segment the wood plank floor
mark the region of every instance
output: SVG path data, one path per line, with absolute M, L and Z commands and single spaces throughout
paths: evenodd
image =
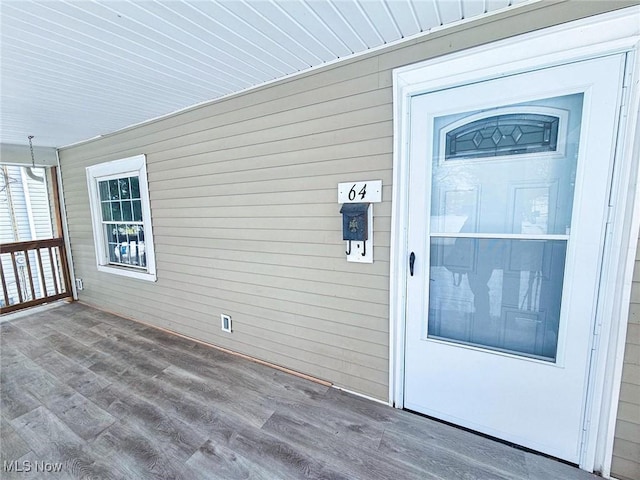
M 528 479 L 552 480 L 597 478 L 575 468 L 443 424 L 317 384 L 77 303 L 68 304 L 1 323 L 1 383 L 0 478 L 183 479 L 456 479 Z M 59 473 L 36 472 L 60 462 Z M 14 469 L 30 467 L 31 472 L 18 472 Z

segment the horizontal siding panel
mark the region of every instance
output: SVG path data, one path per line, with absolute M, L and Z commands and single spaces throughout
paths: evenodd
M 249 217 L 239 218 L 231 216 L 227 217 L 216 217 L 204 216 L 205 209 L 199 209 L 198 215 L 194 215 L 191 210 L 185 210 L 183 217 L 158 216 L 154 221 L 154 226 L 180 228 L 191 228 L 195 227 L 221 229 L 238 230 L 246 229 L 283 231 L 285 239 L 295 234 L 287 234 L 288 231 L 309 230 L 317 229 L 322 231 L 327 230 L 342 232 L 342 219 L 338 212 L 339 206 L 333 205 L 337 213 L 336 218 L 307 216 L 295 218 L 289 217 Z M 390 232 L 390 217 L 380 217 L 375 219 L 375 227 L 377 231 Z
M 633 282 L 638 283 L 640 283 L 640 262 L 636 257 L 636 260 L 634 264 L 633 281 Z
M 332 146 L 289 152 L 229 159 L 217 152 L 206 152 L 189 158 L 183 161 L 184 166 L 175 166 L 171 170 L 164 169 L 164 162 L 154 163 L 149 173 L 149 181 L 163 181 L 203 176 L 217 175 L 225 173 L 235 173 L 250 172 L 261 169 L 277 169 L 297 167 L 301 169 L 312 168 L 314 164 L 324 165 L 328 162 L 345 161 L 366 163 L 366 159 L 375 156 L 385 155 L 389 157 L 392 153 L 391 143 L 388 138 L 379 138 L 371 140 L 367 140 L 357 143 L 356 148 L 347 148 L 343 145 Z M 192 165 L 197 159 L 201 159 L 199 163 Z
M 208 207 L 223 206 L 249 206 L 269 204 L 274 205 L 309 204 L 336 204 L 337 191 L 337 187 L 314 190 L 312 195 L 307 191 L 281 191 L 266 193 L 239 193 L 232 195 L 219 192 L 215 189 L 206 196 L 200 197 L 196 206 L 191 198 L 184 198 L 163 200 L 159 199 L 154 199 L 154 214 L 162 209 L 171 209 L 175 211 L 189 212 L 190 216 L 203 218 L 209 216 L 206 212 Z
M 358 159 L 351 158 L 274 168 L 255 169 L 248 171 L 218 173 L 184 178 L 176 178 L 168 180 L 155 181 L 153 189 L 156 193 L 161 191 L 177 189 L 185 189 L 224 184 L 263 182 L 272 180 L 291 179 L 307 179 L 327 176 L 333 174 L 341 174 L 354 172 L 386 170 L 390 168 L 391 155 L 382 154 Z
M 638 429 L 640 429 L 640 402 L 636 399 L 632 399 L 631 403 L 620 399 L 618 411 L 618 419 L 629 423 L 638 425 Z
M 640 365 L 640 346 L 632 344 L 627 344 L 625 349 L 624 362 L 626 364 Z
M 388 345 L 388 326 L 384 319 L 374 318 L 365 314 L 346 312 L 326 307 L 315 307 L 299 303 L 267 297 L 263 297 L 244 292 L 239 293 L 219 288 L 214 289 L 200 284 L 192 284 L 170 280 L 166 280 L 157 284 L 157 291 L 169 298 L 179 296 L 182 302 L 186 300 L 199 301 L 213 308 L 218 308 L 230 313 L 239 312 L 256 316 L 258 312 L 266 318 L 282 321 L 286 318 L 291 323 L 299 325 L 313 324 L 311 328 L 323 331 L 341 330 L 346 337 L 370 341 L 378 345 Z M 105 277 L 88 274 L 84 278 L 87 288 L 82 295 L 92 295 L 99 292 L 99 288 L 95 290 L 90 285 L 104 285 Z M 120 284 L 110 284 L 109 288 L 115 297 L 126 299 L 132 288 L 125 288 Z M 320 327 L 326 325 L 326 329 Z
M 388 368 L 388 362 L 386 358 L 360 354 L 350 349 L 340 348 L 314 340 L 310 341 L 300 337 L 291 337 L 295 341 L 287 343 L 288 328 L 282 328 L 276 331 L 266 328 L 268 324 L 263 328 L 255 327 L 259 323 L 255 321 L 245 324 L 241 322 L 237 323 L 239 329 L 256 338 L 260 338 L 268 344 L 294 343 L 300 349 L 304 351 L 304 356 L 310 355 L 324 362 L 326 366 L 335 370 L 344 370 L 345 374 L 353 375 L 362 369 L 366 369 L 371 372 L 364 377 L 382 382 L 386 373 Z M 334 360 L 327 365 L 325 358 L 330 358 Z M 236 324 L 234 321 L 234 329 Z
M 78 235 L 77 240 L 89 240 L 93 245 L 93 232 L 91 224 L 91 218 L 87 218 L 85 226 L 74 231 L 74 235 Z
M 270 321 L 272 326 L 267 328 L 277 331 L 285 325 L 305 338 L 361 353 L 365 352 L 369 355 L 384 359 L 388 356 L 388 333 L 363 326 L 356 326 L 346 323 L 347 316 L 334 311 L 333 319 L 327 320 L 323 319 L 318 316 L 309 316 L 305 314 L 316 314 L 308 309 L 304 312 L 291 313 L 281 310 L 268 309 L 262 304 L 254 305 L 230 301 L 226 296 L 222 298 L 211 298 L 212 308 L 219 308 L 220 313 L 228 313 L 236 320 L 244 321 L 248 318 L 258 318 L 260 322 Z M 372 323 L 369 317 L 367 325 Z M 372 345 L 378 345 L 374 349 Z
M 323 230 L 330 230 L 342 232 L 342 218 L 339 212 L 339 205 L 333 204 L 325 204 L 335 209 L 336 213 L 335 218 L 327 215 L 320 216 L 288 217 L 279 216 L 243 217 L 228 216 L 224 217 L 211 216 L 207 214 L 208 208 L 182 209 L 185 215 L 181 217 L 168 212 L 180 211 L 180 209 L 173 209 L 169 211 L 162 211 L 163 215 L 154 215 L 154 224 L 159 227 L 188 228 L 198 227 L 240 230 L 244 229 L 259 230 L 310 230 L 314 229 Z M 390 217 L 379 215 L 375 209 L 374 225 L 377 232 L 390 232 L 391 226 Z M 316 205 L 309 205 L 309 211 L 313 211 Z M 284 237 L 293 236 L 289 234 Z
M 247 158 L 253 156 L 290 152 L 297 152 L 302 150 L 385 137 L 392 138 L 392 121 L 370 118 L 364 123 L 350 127 L 329 125 L 334 128 L 320 132 L 314 132 L 305 136 L 297 135 L 289 129 L 287 137 L 267 141 L 253 137 L 249 143 L 242 143 L 242 139 L 235 138 L 233 143 L 226 143 L 222 140 L 215 140 L 194 144 L 186 144 L 181 147 L 165 152 L 161 155 L 157 153 L 150 154 L 149 162 L 153 163 L 168 159 L 180 158 L 208 152 L 212 152 L 224 159 L 224 155 Z M 151 153 L 143 146 L 142 146 L 131 154 L 139 153 Z M 109 159 L 121 158 L 118 155 Z
M 640 423 L 640 385 L 637 385 L 626 382 L 622 382 L 620 392 L 620 401 L 629 403 L 634 404 L 638 406 L 636 413 L 636 417 L 638 417 L 634 420 Z
M 640 458 L 640 444 L 623 440 L 618 440 L 615 445 L 616 453 L 618 457 L 633 461 L 638 461 Z
M 635 305 L 635 310 L 640 310 L 640 288 L 634 286 L 634 288 L 632 288 L 631 299 L 631 303 Z M 636 262 L 636 268 L 638 268 L 638 263 L 640 263 L 640 262 Z
M 363 89 L 350 96 L 331 100 L 320 97 L 315 97 L 315 104 L 296 108 L 289 100 L 282 102 L 275 108 L 268 106 L 261 105 L 262 109 L 255 117 L 248 112 L 237 110 L 230 114 L 207 119 L 196 126 L 188 125 L 171 132 L 176 137 L 152 143 L 157 151 L 163 151 L 185 143 L 199 143 L 202 139 L 215 138 L 227 138 L 236 136 L 240 133 L 248 135 L 264 131 L 269 131 L 276 135 L 279 130 L 285 131 L 294 128 L 302 133 L 315 131 L 313 125 L 324 122 L 339 123 L 339 119 L 345 116 L 356 116 L 360 112 L 376 107 L 390 104 L 387 89 L 367 91 L 368 85 L 363 85 Z M 371 81 L 377 83 L 377 78 L 371 77 Z
M 388 314 L 388 306 L 384 303 L 373 303 L 355 298 L 343 298 L 311 292 L 289 290 L 271 285 L 265 285 L 253 283 L 245 283 L 236 281 L 171 272 L 165 269 L 158 271 L 158 286 L 170 282 L 181 283 L 186 286 L 191 285 L 191 289 L 196 286 L 203 287 L 210 289 L 212 295 L 218 292 L 245 294 L 259 298 L 273 299 L 309 307 L 318 307 L 323 308 L 329 304 L 331 311 L 339 311 L 349 314 L 355 314 L 370 317 L 368 321 L 372 326 L 377 324 L 379 319 L 386 319 Z M 121 293 L 120 297 L 137 301 L 137 296 L 146 294 L 150 287 L 152 292 L 159 290 L 152 283 L 144 285 L 140 282 L 127 282 L 119 279 L 117 290 Z M 175 305 L 182 306 L 181 297 L 171 295 L 169 291 L 169 299 L 159 295 L 163 302 L 174 302 Z M 115 288 L 112 284 L 105 282 L 105 276 L 95 278 L 94 282 L 99 282 L 106 287 Z M 79 271 L 77 275 L 86 278 L 91 278 L 88 271 Z M 386 294 L 381 301 L 386 301 Z M 134 296 L 131 292 L 137 292 Z
M 640 385 L 640 365 L 625 364 L 622 376 L 622 381 L 636 385 Z
M 308 208 L 315 208 L 320 205 L 324 209 L 333 207 L 339 213 L 340 206 L 337 201 L 337 184 L 335 187 L 315 190 L 311 193 L 307 190 L 299 191 L 264 193 L 247 193 L 235 195 L 221 195 L 202 197 L 197 203 L 191 198 L 179 198 L 163 200 L 157 199 L 153 201 L 153 218 L 180 218 L 188 212 L 189 218 L 205 218 L 210 217 L 208 209 L 214 207 L 252 207 L 258 205 L 279 205 L 283 206 L 294 205 L 308 205 Z M 382 188 L 382 198 L 391 198 L 391 186 Z M 375 215 L 374 219 L 381 216 L 377 211 L 383 206 L 376 203 L 373 207 Z M 383 212 L 390 209 L 383 208 Z M 236 218 L 228 216 L 222 218 Z
M 164 273 L 169 272 L 179 274 L 190 275 L 207 279 L 229 282 L 235 282 L 258 287 L 277 285 L 279 289 L 294 293 L 311 293 L 336 298 L 352 299 L 356 298 L 361 301 L 388 306 L 388 297 L 387 292 L 360 285 L 351 285 L 346 288 L 342 283 L 328 282 L 329 278 L 320 280 L 316 279 L 309 280 L 271 275 L 254 272 L 242 272 L 235 270 L 212 269 L 208 267 L 198 267 L 191 265 L 186 267 L 182 264 L 164 262 L 163 267 Z
M 171 265 L 171 269 L 180 273 L 189 273 L 192 267 L 211 270 L 249 273 L 261 275 L 268 275 L 295 280 L 301 280 L 312 279 L 323 282 L 351 287 L 355 285 L 360 288 L 372 289 L 387 293 L 389 285 L 387 279 L 380 275 L 365 275 L 359 272 L 355 273 L 340 271 L 323 270 L 321 269 L 311 272 L 305 267 L 283 265 L 283 262 L 276 264 L 257 263 L 245 260 L 235 260 L 216 258 L 190 257 L 183 255 L 159 254 L 161 265 Z
M 211 207 L 233 206 L 278 205 L 315 205 L 319 204 L 332 205 L 339 209 L 337 202 L 337 184 L 331 188 L 316 189 L 311 194 L 309 190 L 299 191 L 280 191 L 269 193 L 240 193 L 233 195 L 220 193 L 217 188 L 206 196 L 200 197 L 197 204 L 190 198 L 164 199 L 154 199 L 153 208 L 154 217 L 162 217 L 175 218 L 175 211 L 187 213 L 193 218 L 208 218 L 207 209 Z M 386 186 L 383 185 L 382 196 L 384 200 L 391 198 L 392 192 L 390 185 Z M 378 217 L 378 203 L 373 208 Z M 164 209 L 172 209 L 166 213 Z
M 200 323 L 207 326 L 211 334 L 230 341 L 238 341 L 242 335 L 229 335 L 220 329 L 219 305 L 215 304 L 217 289 L 209 287 L 210 293 L 189 289 L 184 286 L 180 289 L 171 290 L 163 281 L 155 290 L 143 289 L 136 289 L 136 301 L 139 308 L 145 307 L 150 309 L 161 307 L 160 313 L 172 313 L 169 321 L 177 322 L 179 318 L 186 319 L 191 319 L 196 323 Z M 131 289 L 124 289 L 121 283 L 100 282 L 100 278 L 89 275 L 85 276 L 89 286 L 82 293 L 87 296 L 92 296 L 101 294 L 109 297 L 110 301 L 117 302 L 128 302 L 131 297 Z M 298 318 L 298 327 L 309 322 L 311 318 L 302 314 L 291 318 Z M 260 308 L 259 304 L 255 300 L 248 304 Z M 157 291 L 161 291 L 165 294 L 156 299 Z M 367 325 L 359 328 L 366 334 Z M 240 310 L 231 310 L 227 313 L 236 313 Z M 279 318 L 272 318 L 273 321 L 280 322 Z M 175 302 L 178 294 L 181 301 Z M 182 299 L 189 297 L 189 302 Z M 267 313 L 264 318 L 271 318 Z M 226 297 L 218 299 L 224 300 Z
M 249 146 L 310 138 L 332 133 L 343 129 L 354 128 L 391 121 L 392 117 L 392 104 L 383 105 L 340 114 L 329 117 L 300 122 L 296 124 L 264 129 L 251 132 L 244 132 L 241 128 L 233 135 L 218 138 L 210 131 L 206 131 L 180 143 L 172 142 L 153 143 L 146 146 L 145 153 L 150 155 L 161 152 L 169 153 L 173 156 L 178 155 L 191 154 L 195 152 L 224 150 L 240 147 L 245 148 Z
M 611 470 L 613 477 L 622 480 L 637 480 L 640 476 L 640 463 L 637 459 L 631 460 L 614 455 L 612 459 L 612 465 Z M 615 444 L 614 446 L 614 452 L 615 450 Z
M 184 189 L 155 190 L 151 189 L 150 193 L 152 206 L 156 200 L 188 198 L 198 198 L 209 195 L 213 189 L 218 195 L 226 191 L 230 195 L 249 193 L 264 193 L 278 191 L 298 191 L 325 190 L 332 187 L 336 189 L 338 184 L 342 181 L 346 182 L 355 181 L 363 176 L 357 169 L 346 167 L 344 174 L 334 173 L 326 175 L 317 175 L 313 177 L 302 177 L 267 180 L 244 181 L 239 178 L 237 183 L 230 185 L 210 185 L 198 187 L 192 187 L 185 191 Z M 367 179 L 382 180 L 383 184 L 391 182 L 392 170 L 384 168 L 379 170 L 366 170 Z M 390 202 L 386 201 L 375 206 L 376 212 L 381 211 L 390 212 Z M 290 205 L 291 208 L 299 208 L 299 205 Z M 192 204 L 197 207 L 197 200 Z
M 317 146 L 304 146 L 299 149 L 277 151 L 268 153 L 260 149 L 260 145 L 246 148 L 211 151 L 205 151 L 186 156 L 164 160 L 157 154 L 151 156 L 148 171 L 151 180 L 171 179 L 172 175 L 185 177 L 202 174 L 230 171 L 240 171 L 305 163 L 310 163 L 345 158 L 354 158 L 385 153 L 391 154 L 393 150 L 392 137 L 388 136 L 373 136 L 368 139 L 365 133 L 361 140 L 344 143 L 335 142 Z
M 240 293 L 249 292 L 253 295 L 293 302 L 318 307 L 329 305 L 333 309 L 351 313 L 358 313 L 377 318 L 388 318 L 388 307 L 383 304 L 374 304 L 356 299 L 346 299 L 313 293 L 292 291 L 273 286 L 249 284 L 225 280 L 211 279 L 204 277 L 198 277 L 199 284 L 215 289 L 219 289 Z M 166 275 L 173 280 L 181 282 L 194 282 L 194 277 L 187 274 L 180 274 L 173 272 L 169 275 L 159 270 L 158 275 L 159 281 Z
M 638 423 L 634 422 L 630 422 L 623 420 L 618 419 L 616 423 L 616 439 L 620 439 L 635 443 L 640 443 L 640 428 L 638 428 Z
M 299 243 L 305 244 L 309 243 L 314 244 L 335 244 L 342 241 L 342 236 L 341 229 L 337 228 L 333 231 L 319 230 L 314 231 L 298 230 L 293 234 L 288 230 L 243 229 L 243 230 L 230 229 L 198 228 L 186 227 L 182 228 L 164 227 L 154 227 L 154 233 L 159 236 L 170 235 L 177 237 L 185 237 L 191 239 L 203 238 L 212 241 L 219 239 L 226 240 L 253 240 L 265 242 L 275 242 L 293 240 Z M 373 240 L 374 246 L 389 247 L 390 240 L 388 232 L 374 232 Z
M 629 324 L 627 328 L 627 341 L 626 339 L 627 344 L 640 345 L 640 324 Z
M 636 303 L 631 303 L 629 311 L 629 324 L 640 324 L 640 304 Z M 633 286 L 632 291 L 632 298 L 634 295 L 636 290 L 640 290 Z

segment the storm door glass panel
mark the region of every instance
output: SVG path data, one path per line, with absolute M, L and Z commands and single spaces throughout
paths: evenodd
M 434 144 L 432 165 L 430 221 L 430 272 L 427 334 L 429 338 L 551 361 L 556 360 L 566 253 L 570 234 L 583 98 L 581 93 L 481 111 L 474 111 L 440 117 L 434 119 Z

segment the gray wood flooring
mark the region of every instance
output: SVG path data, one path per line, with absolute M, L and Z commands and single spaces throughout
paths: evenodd
M 1 385 L 0 478 L 175 479 L 472 479 L 593 479 L 592 475 L 553 460 L 524 451 L 418 416 L 320 385 L 76 303 L 1 323 Z M 56 473 L 42 472 L 47 469 L 61 469 Z

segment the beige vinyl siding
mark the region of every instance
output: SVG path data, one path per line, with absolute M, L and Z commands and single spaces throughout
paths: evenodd
M 60 151 L 60 157 L 75 272 L 85 283 L 79 298 L 87 303 L 321 378 L 348 389 L 381 399 L 388 399 L 389 276 L 393 139 L 392 68 L 614 8 L 624 4 L 591 2 L 540 3 L 437 32 L 368 55 L 329 66 Z M 157 265 L 156 284 L 97 272 L 85 172 L 86 166 L 142 153 L 146 154 Z M 382 179 L 383 203 L 374 205 L 374 264 L 355 264 L 346 262 L 337 195 L 338 182 Z M 221 332 L 219 314 L 224 312 L 233 316 L 233 334 Z
M 613 476 L 622 480 L 640 480 L 640 243 L 636 256 L 632 293 L 623 368 L 614 444 L 611 472 Z

